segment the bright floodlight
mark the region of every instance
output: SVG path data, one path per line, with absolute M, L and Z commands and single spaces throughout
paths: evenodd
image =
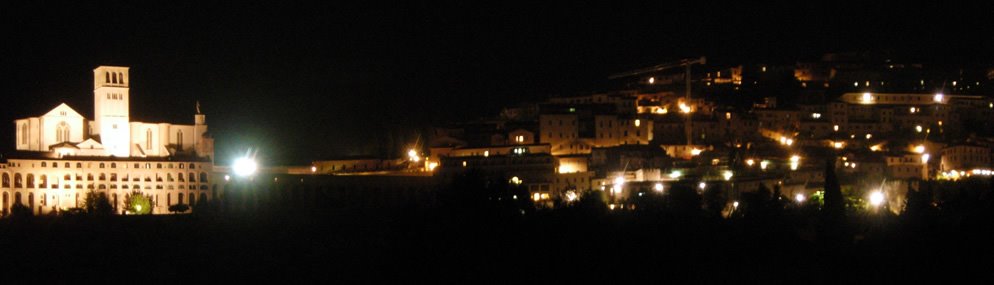
M 619 188 L 626 182 L 624 177 L 620 176 L 617 176 L 613 181 L 613 185 L 614 183 L 615 187 Z
M 875 191 L 870 194 L 870 202 L 872 206 L 878 206 L 882 204 L 884 200 L 884 194 L 879 191 Z
M 806 199 L 806 197 L 802 194 L 798 193 L 800 194 L 796 194 L 795 199 L 796 201 L 800 203 L 805 201 Z
M 243 158 L 239 158 L 234 161 L 232 168 L 235 174 L 243 177 L 253 175 L 256 171 L 258 167 L 257 163 L 253 159 L 244 157 Z
M 654 190 L 657 192 L 662 192 L 664 189 L 664 187 L 662 183 L 656 183 L 654 186 Z
M 413 149 L 410 149 L 408 153 L 409 159 L 414 162 L 416 162 L 420 161 L 420 158 L 417 151 Z
M 925 149 L 924 145 L 919 145 L 914 148 L 914 152 L 919 153 L 924 153 Z
M 942 103 L 944 98 L 944 95 L 941 93 L 939 93 L 934 95 L 933 100 L 938 103 Z

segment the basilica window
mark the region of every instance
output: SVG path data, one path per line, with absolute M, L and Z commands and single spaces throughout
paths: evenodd
M 56 141 L 59 142 L 65 142 L 70 140 L 70 135 L 69 137 L 70 130 L 68 124 L 64 122 L 61 122 L 57 125 L 56 130 Z
M 23 123 L 21 127 L 21 132 L 22 144 L 27 144 L 28 142 L 28 127 L 27 123 Z
M 146 150 L 151 150 L 152 138 L 152 131 L 151 129 L 147 129 L 146 132 Z

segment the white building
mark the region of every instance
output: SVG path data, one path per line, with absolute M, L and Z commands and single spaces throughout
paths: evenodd
M 217 195 L 211 176 L 213 165 L 213 140 L 207 133 L 207 126 L 198 106 L 193 125 L 181 125 L 165 123 L 145 123 L 131 120 L 128 67 L 100 66 L 94 70 L 94 120 L 89 120 L 66 104 L 61 104 L 42 116 L 15 120 L 17 154 L 7 155 L 7 161 L 0 164 L 2 210 L 5 214 L 16 203 L 28 206 L 37 214 L 81 207 L 87 191 L 105 192 L 118 210 L 125 194 L 138 190 L 153 198 L 153 213 L 167 213 L 168 206 L 181 203 L 190 205 Z

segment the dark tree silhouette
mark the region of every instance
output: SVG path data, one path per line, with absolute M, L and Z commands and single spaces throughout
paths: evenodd
M 844 219 L 845 213 L 845 205 L 838 179 L 835 173 L 834 164 L 834 157 L 826 160 L 825 174 L 824 203 L 821 213 L 822 222 L 836 223 Z
M 916 219 L 929 214 L 935 209 L 932 206 L 932 200 L 929 183 L 926 181 L 919 181 L 919 190 L 913 189 L 912 184 L 908 182 L 908 186 L 905 203 L 905 208 L 903 214 L 909 219 Z
M 84 201 L 84 206 L 87 213 L 91 215 L 104 216 L 111 215 L 114 211 L 109 199 L 105 193 L 98 193 L 91 191 L 86 194 Z
M 180 213 L 185 212 L 191 208 L 188 205 L 180 203 L 180 204 L 169 205 L 168 209 L 169 211 L 175 214 L 176 213 Z

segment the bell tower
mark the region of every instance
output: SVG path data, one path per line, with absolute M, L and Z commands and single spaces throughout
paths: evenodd
M 100 135 L 100 141 L 103 145 L 108 155 L 119 157 L 128 157 L 130 153 L 130 147 L 129 86 L 130 80 L 128 67 L 110 66 L 98 66 L 94 71 L 94 103 L 95 113 L 93 135 Z

